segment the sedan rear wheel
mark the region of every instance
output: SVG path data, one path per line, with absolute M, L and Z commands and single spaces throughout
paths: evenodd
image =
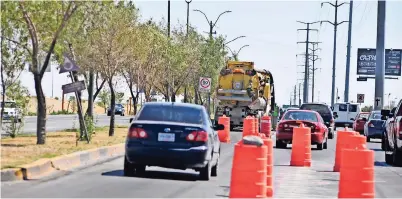
M 144 175 L 146 170 L 146 165 L 135 165 L 135 170 L 137 175 Z
M 277 140 L 276 143 L 276 148 L 286 148 L 287 146 L 287 144 L 286 144 L 281 141 Z
M 393 158 L 393 164 L 396 166 L 402 167 L 402 151 L 398 150 L 398 148 L 396 144 L 394 145 Z
M 324 146 L 324 144 L 322 143 L 318 144 L 317 145 L 317 149 L 319 150 L 323 150 Z
M 201 169 L 199 175 L 200 175 L 200 179 L 205 181 L 209 181 L 211 175 L 211 171 L 210 164 L 209 162 L 205 167 Z
M 328 139 L 327 137 L 323 146 L 324 149 L 327 149 L 328 147 Z
M 211 176 L 215 177 L 218 176 L 218 172 L 219 168 L 218 169 L 219 165 L 219 156 L 218 158 L 215 165 L 212 167 Z
M 125 156 L 124 163 L 124 176 L 130 176 L 128 177 L 134 176 L 135 172 L 135 168 L 133 164 L 128 161 L 126 157 Z

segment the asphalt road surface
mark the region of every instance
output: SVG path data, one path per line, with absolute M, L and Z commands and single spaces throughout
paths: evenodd
M 197 181 L 198 173 L 188 170 L 184 171 L 165 169 L 154 167 L 147 168 L 148 173 L 143 177 L 123 177 L 123 157 L 111 161 L 44 180 L 17 182 L 2 182 L 1 187 L 1 197 L 58 198 L 90 198 L 94 197 L 101 198 L 151 198 L 205 198 L 228 197 L 234 145 L 241 137 L 241 132 L 231 132 L 231 144 L 222 144 L 222 152 L 218 177 L 214 177 L 209 181 Z M 287 149 L 274 149 L 274 198 L 295 197 L 311 198 L 315 197 L 326 198 L 337 198 L 338 189 L 339 173 L 332 172 L 334 160 L 336 139 L 330 140 L 328 150 L 319 151 L 312 148 L 312 168 L 289 167 L 291 149 L 289 144 Z M 384 153 L 380 149 L 379 140 L 378 143 L 368 143 L 368 147 L 375 151 L 375 166 L 376 198 L 401 198 L 402 168 L 389 166 L 384 163 Z
M 77 115 L 49 115 L 47 117 L 46 130 L 49 132 L 61 131 L 67 129 L 79 128 L 79 121 Z M 36 129 L 37 119 L 36 117 L 31 116 L 25 118 L 24 124 L 22 132 L 26 134 L 31 133 L 36 133 Z M 95 122 L 97 127 L 109 126 L 110 122 L 110 117 L 104 114 L 105 115 L 95 115 Z M 129 125 L 130 116 L 123 116 L 115 115 L 115 125 Z M 1 132 L 4 134 L 4 131 Z M 7 125 L 7 123 L 4 124 Z

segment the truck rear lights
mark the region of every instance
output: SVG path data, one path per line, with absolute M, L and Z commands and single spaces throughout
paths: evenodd
M 135 128 L 130 128 L 128 133 L 128 137 L 131 138 L 147 138 L 148 136 L 148 135 L 144 129 L 140 128 L 137 128 L 133 127 Z

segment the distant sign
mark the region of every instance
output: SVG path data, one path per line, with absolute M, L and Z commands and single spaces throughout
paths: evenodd
M 367 77 L 359 77 L 358 76 L 357 81 L 367 81 Z
M 68 84 L 62 85 L 63 94 L 64 93 L 66 94 L 69 93 L 81 91 L 86 89 L 85 82 L 83 81 L 79 81 L 77 82 L 76 82 Z
M 360 48 L 358 49 L 357 64 L 357 74 L 360 75 L 375 75 L 376 65 L 376 49 L 367 49 Z M 390 76 L 401 76 L 402 49 L 386 49 L 385 52 L 385 75 Z
M 364 103 L 365 95 L 363 94 L 357 94 L 357 103 Z
M 201 77 L 200 76 L 199 83 L 199 91 L 202 92 L 210 92 L 211 86 L 211 78 Z
M 70 59 L 65 53 L 64 57 L 64 61 L 60 68 L 59 74 L 67 72 L 78 71 L 79 69 L 79 68 L 72 59 Z

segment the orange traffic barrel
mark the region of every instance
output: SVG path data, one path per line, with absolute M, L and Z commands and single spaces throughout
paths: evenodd
M 272 139 L 263 139 L 265 147 L 266 145 L 268 149 L 267 158 L 267 193 L 267 197 L 272 197 L 273 195 L 273 143 Z
M 255 130 L 255 134 L 259 135 L 257 134 L 261 133 L 259 131 L 259 118 L 257 117 L 254 118 L 254 122 L 255 126 L 254 124 Z
M 222 142 L 229 143 L 230 141 L 230 117 L 226 117 L 226 115 L 224 115 L 220 117 L 219 116 L 218 123 L 224 125 L 226 129 L 218 131 L 219 140 Z
M 243 134 L 242 136 L 244 137 L 250 135 L 255 135 L 255 129 L 254 125 L 255 125 L 254 119 L 250 116 L 247 116 L 243 121 Z
M 231 178 L 230 187 L 230 191 L 229 198 L 260 198 L 266 197 L 267 190 L 266 186 L 267 178 L 267 161 L 268 147 L 264 145 L 260 146 L 251 145 L 247 145 L 240 141 L 239 143 L 235 144 L 234 157 L 233 157 Z
M 261 117 L 261 121 L 260 128 L 261 133 L 265 134 L 267 138 L 268 137 L 271 137 L 271 117 L 267 115 L 265 115 Z
M 309 167 L 311 165 L 311 128 L 304 127 L 304 126 L 301 122 L 300 127 L 293 128 L 292 144 L 292 148 L 290 165 L 293 166 L 305 166 Z M 307 141 L 308 138 L 310 141 Z
M 339 172 L 340 170 L 341 159 L 342 155 L 341 152 L 345 147 L 345 146 L 347 147 L 349 140 L 350 137 L 355 135 L 356 134 L 352 131 L 338 131 L 337 134 L 336 146 L 335 161 L 333 169 L 334 172 Z
M 354 149 L 344 149 L 342 152 L 342 165 L 340 169 L 340 174 L 339 187 L 338 198 L 375 198 L 374 166 L 374 151 L 368 149 L 363 145 L 359 145 Z

